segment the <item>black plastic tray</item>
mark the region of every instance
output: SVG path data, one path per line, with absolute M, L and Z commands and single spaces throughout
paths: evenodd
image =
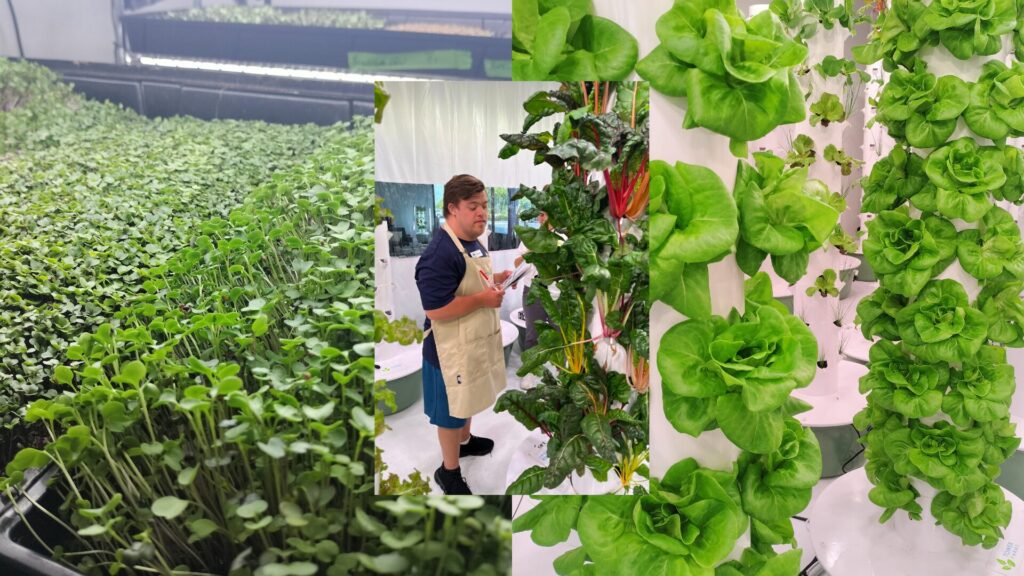
M 178 115 L 188 115 L 207 120 L 222 119 L 257 120 L 287 124 L 315 123 L 322 126 L 350 120 L 355 115 L 373 115 L 373 90 L 370 84 L 287 79 L 195 70 L 35 60 L 57 72 L 79 92 L 92 99 L 117 103 L 148 117 L 168 117 Z
M 41 548 L 35 538 L 25 525 L 21 517 L 22 514 L 31 522 L 33 530 L 50 545 L 54 545 L 67 536 L 61 533 L 60 527 L 37 509 L 27 496 L 23 495 L 13 504 L 5 498 L 5 505 L 0 508 L 0 572 L 5 576 L 83 576 L 78 572 L 70 569 L 50 559 Z M 57 494 L 47 488 L 55 473 L 52 467 L 25 480 L 24 487 L 31 499 L 46 505 L 59 505 Z
M 441 77 L 506 79 L 511 77 L 511 15 L 473 14 L 455 14 L 439 12 L 368 10 L 392 24 L 413 20 L 480 26 L 497 32 L 496 38 L 379 30 L 333 28 L 287 25 L 265 25 L 173 20 L 162 17 L 164 13 L 126 14 L 121 19 L 130 50 L 136 53 L 191 58 L 338 68 L 371 73 L 411 74 Z M 356 68 L 357 53 L 375 55 L 379 61 L 394 60 L 398 54 L 433 52 L 435 51 L 457 52 L 461 63 L 445 68 L 438 58 L 425 58 L 426 63 L 413 63 L 407 66 L 393 62 L 381 68 Z

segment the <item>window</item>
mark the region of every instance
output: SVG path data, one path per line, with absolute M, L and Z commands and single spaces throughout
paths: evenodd
M 391 234 L 389 249 L 392 256 L 417 256 L 421 254 L 437 229 L 444 222 L 443 213 L 444 184 L 402 184 L 377 181 L 375 185 L 376 194 L 383 199 L 382 205 L 394 214 L 389 227 Z M 489 200 L 489 235 L 488 249 L 493 251 L 514 249 L 518 247 L 519 239 L 515 232 L 515 226 L 522 225 L 534 227 L 538 225 L 536 220 L 525 222 L 519 220 L 517 211 L 531 207 L 529 201 L 510 199 L 518 192 L 516 188 L 494 187 L 487 189 Z

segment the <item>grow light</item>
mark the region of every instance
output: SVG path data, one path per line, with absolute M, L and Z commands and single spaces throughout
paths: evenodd
M 424 78 L 374 74 L 367 74 L 319 69 L 288 68 L 284 67 L 250 64 L 240 64 L 211 61 L 147 56 L 138 56 L 139 63 L 146 66 L 188 69 L 246 74 L 260 76 L 267 76 L 311 80 L 320 80 L 370 84 L 376 81 L 405 81 L 428 80 Z M 127 59 L 130 64 L 132 59 L 129 55 Z

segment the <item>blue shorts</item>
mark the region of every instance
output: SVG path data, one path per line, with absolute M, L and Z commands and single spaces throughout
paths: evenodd
M 441 428 L 455 429 L 464 427 L 468 420 L 449 416 L 449 405 L 442 371 L 424 358 L 422 367 L 423 381 L 424 413 L 429 417 L 430 423 Z

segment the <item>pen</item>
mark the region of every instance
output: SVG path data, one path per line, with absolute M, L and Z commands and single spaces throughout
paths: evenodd
M 494 286 L 490 279 L 487 275 L 483 270 L 478 270 L 481 276 L 487 285 L 489 287 L 493 288 Z

